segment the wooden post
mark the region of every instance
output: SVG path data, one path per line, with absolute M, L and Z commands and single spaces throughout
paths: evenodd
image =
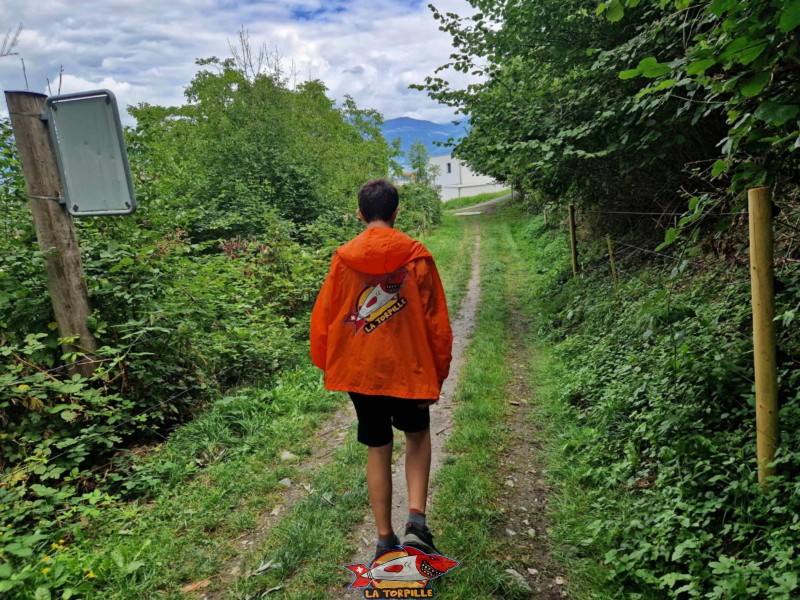
M 617 274 L 615 266 L 612 243 L 610 236 L 611 235 L 607 233 L 606 238 L 608 249 L 610 265 L 612 280 L 616 293 L 618 289 L 618 281 Z
M 579 268 L 578 261 L 577 243 L 575 225 L 575 218 L 574 205 L 571 203 L 568 207 L 568 222 L 570 237 L 571 250 L 572 262 L 573 276 L 577 276 Z
M 548 223 L 547 213 L 547 209 L 545 206 L 543 209 L 544 226 L 546 227 Z
M 93 353 L 98 346 L 87 326 L 87 317 L 91 314 L 79 247 L 73 222 L 65 207 L 58 202 L 62 187 L 54 151 L 45 121 L 40 118 L 45 109 L 46 95 L 30 92 L 6 92 L 5 94 L 28 196 L 40 250 L 43 254 L 47 281 L 60 338 L 77 338 L 74 343 L 63 343 L 62 348 L 64 354 L 75 352 Z M 71 368 L 71 372 L 89 376 L 94 370 L 94 363 L 89 360 Z
M 775 470 L 770 465 L 774 460 L 778 439 L 778 400 L 776 354 L 776 337 L 774 321 L 773 243 L 772 194 L 771 188 L 755 188 L 748 191 L 749 209 L 750 258 L 751 270 L 756 409 L 758 476 L 761 487 L 766 487 L 768 478 Z

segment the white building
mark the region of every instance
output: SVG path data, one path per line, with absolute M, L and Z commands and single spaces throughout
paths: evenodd
M 490 177 L 474 173 L 457 159 L 448 154 L 448 155 L 430 157 L 429 164 L 433 167 L 438 168 L 438 174 L 435 179 L 435 184 L 441 186 L 441 196 L 443 201 L 507 189 L 505 185 L 499 183 Z

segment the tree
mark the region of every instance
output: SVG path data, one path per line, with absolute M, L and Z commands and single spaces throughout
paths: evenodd
M 475 170 L 504 180 L 556 202 L 570 201 L 597 207 L 677 210 L 688 198 L 727 199 L 730 179 L 716 179 L 727 169 L 734 174 L 734 189 L 776 179 L 797 181 L 797 160 L 792 158 L 800 146 L 797 63 L 800 47 L 797 43 L 798 5 L 794 0 L 747 2 L 723 0 L 702 4 L 690 0 L 641 2 L 637 0 L 602 2 L 593 10 L 580 0 L 523 0 L 512 2 L 470 1 L 477 12 L 469 17 L 433 10 L 443 29 L 451 34 L 456 49 L 451 60 L 417 88 L 470 117 L 471 131 L 453 150 Z M 482 76 L 484 81 L 462 89 L 451 85 L 441 73 L 449 68 Z
M 430 156 L 425 145 L 421 142 L 415 142 L 410 147 L 408 157 L 412 172 L 414 173 L 416 182 L 425 186 L 434 187 L 436 178 L 439 173 L 439 168 L 430 163 Z

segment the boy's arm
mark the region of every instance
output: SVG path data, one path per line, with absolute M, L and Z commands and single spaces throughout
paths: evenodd
M 425 272 L 420 283 L 420 291 L 425 310 L 426 323 L 428 342 L 432 352 L 440 386 L 449 374 L 453 339 L 445 295 L 439 275 L 433 259 L 425 259 Z
M 329 322 L 330 318 L 331 282 L 331 274 L 329 273 L 324 282 L 318 296 L 311 314 L 310 333 L 310 353 L 313 364 L 324 371 L 326 369 L 327 355 L 327 343 Z

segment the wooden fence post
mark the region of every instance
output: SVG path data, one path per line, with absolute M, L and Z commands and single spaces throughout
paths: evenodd
M 568 222 L 570 237 L 573 277 L 577 276 L 579 268 L 578 261 L 577 243 L 575 225 L 575 213 L 573 204 L 569 204 L 568 209 Z
M 6 99 L 37 236 L 38 244 L 44 258 L 46 276 L 60 338 L 77 338 L 74 343 L 62 344 L 64 354 L 75 352 L 92 353 L 97 349 L 97 343 L 87 325 L 87 317 L 91 314 L 79 247 L 73 222 L 65 207 L 58 202 L 62 187 L 54 150 L 45 122 L 39 117 L 45 110 L 46 95 L 29 92 L 5 92 Z M 90 376 L 96 366 L 91 360 L 71 366 L 70 372 Z
M 776 354 L 776 337 L 774 319 L 773 244 L 772 193 L 771 188 L 755 188 L 748 191 L 751 278 L 752 294 L 753 329 L 756 406 L 758 477 L 760 485 L 766 487 L 768 477 L 774 473 L 774 468 L 770 465 L 774 460 L 778 439 L 778 400 Z
M 612 280 L 615 290 L 615 294 L 618 290 L 618 279 L 614 261 L 613 248 L 611 239 L 610 234 L 606 234 L 606 238 L 608 249 L 610 265 Z

